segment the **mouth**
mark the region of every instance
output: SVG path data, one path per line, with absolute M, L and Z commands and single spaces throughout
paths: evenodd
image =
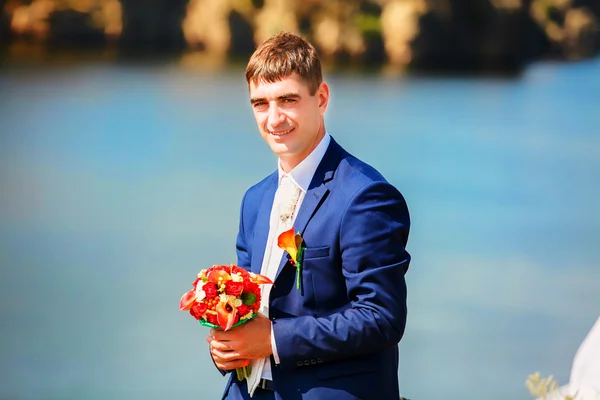
M 291 129 L 284 131 L 278 131 L 276 132 L 268 130 L 267 131 L 269 134 L 278 137 L 282 137 L 287 135 L 292 132 L 295 128 L 291 128 Z

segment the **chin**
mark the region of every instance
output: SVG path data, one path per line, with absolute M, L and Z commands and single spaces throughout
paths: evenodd
M 276 142 L 273 140 L 269 140 L 268 143 L 272 151 L 276 154 L 285 154 L 290 152 L 290 146 L 286 143 Z
M 273 153 L 280 157 L 292 154 L 292 153 L 287 147 L 275 146 L 271 146 L 271 149 Z

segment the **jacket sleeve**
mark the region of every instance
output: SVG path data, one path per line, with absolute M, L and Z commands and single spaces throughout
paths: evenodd
M 410 226 L 408 210 L 403 197 L 393 186 L 385 182 L 372 182 L 360 189 L 353 197 L 341 217 L 339 236 L 341 271 L 345 277 L 349 307 L 339 312 L 323 317 L 304 316 L 278 319 L 272 323 L 279 356 L 281 369 L 296 368 L 303 360 L 319 358 L 321 362 L 330 362 L 374 352 L 399 343 L 405 328 L 407 311 L 405 274 L 410 261 L 410 256 L 405 249 Z

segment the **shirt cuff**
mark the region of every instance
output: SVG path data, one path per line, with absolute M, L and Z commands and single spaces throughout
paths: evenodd
M 280 364 L 280 360 L 277 351 L 276 342 L 275 340 L 273 327 L 271 327 L 271 343 L 273 355 L 274 360 L 276 365 Z

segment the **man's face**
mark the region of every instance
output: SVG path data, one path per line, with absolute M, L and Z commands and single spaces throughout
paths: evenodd
M 329 96 L 329 89 L 323 81 L 315 94 L 311 96 L 308 87 L 298 74 L 295 73 L 279 81 L 272 83 L 264 82 L 250 83 L 250 100 L 259 131 L 274 153 L 279 156 L 284 171 L 288 172 L 301 162 L 318 144 L 325 133 L 323 117 L 327 107 Z

